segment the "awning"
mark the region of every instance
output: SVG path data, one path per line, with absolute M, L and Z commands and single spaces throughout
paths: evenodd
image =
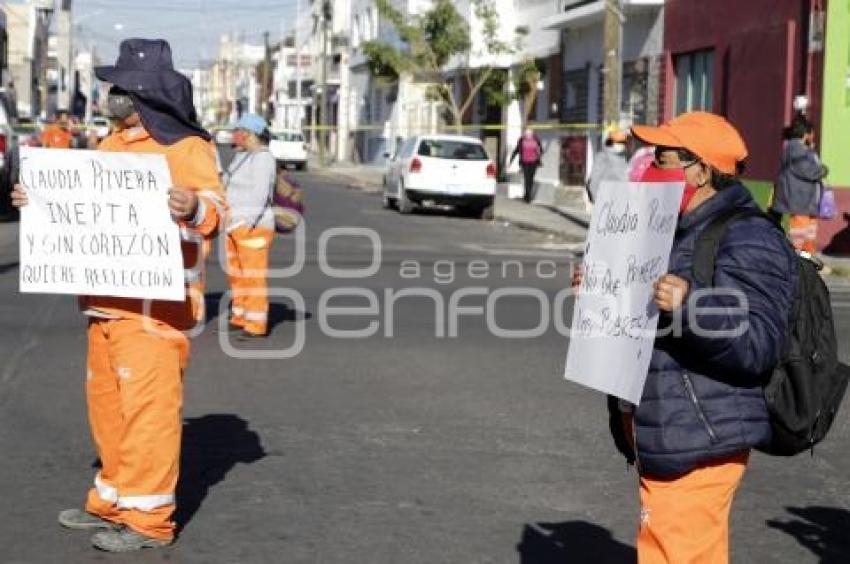
M 542 27 L 551 30 L 576 28 L 604 22 L 606 0 L 563 0 L 563 12 L 544 19 Z M 664 6 L 664 0 L 622 0 L 626 13 L 646 9 L 656 9 Z

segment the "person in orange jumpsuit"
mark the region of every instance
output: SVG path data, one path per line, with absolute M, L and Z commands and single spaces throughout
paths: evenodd
M 182 378 L 189 356 L 189 341 L 183 332 L 203 319 L 202 241 L 213 237 L 223 222 L 225 206 L 209 134 L 197 124 L 189 80 L 173 70 L 169 44 L 161 40 L 130 39 L 122 42 L 116 66 L 96 68 L 97 77 L 112 84 L 107 103 L 117 129 L 101 143 L 99 150 L 165 154 L 175 187 L 170 190 L 168 204 L 172 217 L 181 227 L 182 248 L 187 276 L 187 296 L 183 302 L 150 301 L 117 297 L 90 296 L 81 298 L 81 306 L 88 319 L 88 366 L 86 388 L 90 426 L 101 463 L 83 509 L 69 509 L 59 513 L 59 523 L 71 529 L 98 530 L 91 539 L 94 547 L 111 552 L 126 552 L 169 545 L 174 539 L 175 492 L 178 476 L 182 423 Z M 26 205 L 26 195 L 18 185 L 12 197 L 16 206 Z
M 233 139 L 238 151 L 223 176 L 230 213 L 226 241 L 228 276 L 232 293 L 230 329 L 239 332 L 241 339 L 263 337 L 267 335 L 269 305 L 268 300 L 267 277 L 270 250 L 274 234 L 274 217 L 270 206 L 276 181 L 276 162 L 267 146 L 270 135 L 266 120 L 257 114 L 244 114 L 236 125 Z
M 69 126 L 69 115 L 67 111 L 63 110 L 57 110 L 54 123 L 46 127 L 41 134 L 41 143 L 44 148 L 53 148 L 68 149 L 72 148 L 73 136 Z

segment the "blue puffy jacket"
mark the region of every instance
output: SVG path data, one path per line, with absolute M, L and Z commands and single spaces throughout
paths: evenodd
M 701 289 L 694 281 L 692 271 L 694 248 L 698 235 L 712 218 L 735 209 L 757 207 L 748 191 L 741 183 L 722 190 L 680 220 L 671 254 L 669 272 L 690 281 L 689 301 L 681 310 L 680 330 L 661 336 L 674 320 L 674 316 L 664 315 L 659 322 L 659 330 L 641 402 L 634 415 L 638 465 L 642 474 L 660 477 L 673 477 L 687 472 L 702 463 L 737 453 L 768 442 L 771 434 L 766 406 L 761 385 L 777 363 L 785 342 L 797 273 L 796 258 L 783 233 L 763 217 L 744 218 L 730 225 L 717 253 L 714 287 L 738 290 L 746 297 L 748 309 L 736 313 L 730 309 L 740 298 L 710 293 L 694 301 Z M 747 330 L 736 336 L 732 330 L 748 322 Z M 728 333 L 715 336 L 705 335 L 706 331 Z M 722 308 L 708 314 L 703 308 Z

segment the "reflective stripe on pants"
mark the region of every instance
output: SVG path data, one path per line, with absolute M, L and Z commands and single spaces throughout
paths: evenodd
M 182 373 L 188 359 L 189 343 L 185 336 L 164 324 L 148 320 L 134 319 L 91 319 L 88 332 L 88 375 L 86 387 L 90 425 L 102 466 L 88 495 L 86 510 L 103 518 L 125 525 L 149 537 L 171 539 L 174 533 L 174 524 L 171 518 L 175 508 L 174 497 L 178 475 L 182 421 Z

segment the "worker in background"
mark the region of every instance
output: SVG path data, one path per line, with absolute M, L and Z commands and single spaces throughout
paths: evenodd
M 595 203 L 602 181 L 615 181 L 624 182 L 628 180 L 628 165 L 626 151 L 628 135 L 625 131 L 611 130 L 607 133 L 602 147 L 594 157 L 592 171 L 586 187 L 589 201 Z
M 172 217 L 181 229 L 182 246 L 188 286 L 184 302 L 145 300 L 103 296 L 81 297 L 81 306 L 88 319 L 88 360 L 86 388 L 90 426 L 101 464 L 83 509 L 69 509 L 59 513 L 59 524 L 71 529 L 96 530 L 91 544 L 109 552 L 127 552 L 170 545 L 174 538 L 175 491 L 178 477 L 182 423 L 182 377 L 188 361 L 190 344 L 184 332 L 203 319 L 203 281 L 200 242 L 214 235 L 222 223 L 225 208 L 209 134 L 197 124 L 190 81 L 173 68 L 169 44 L 161 40 L 130 39 L 122 42 L 117 64 L 96 69 L 97 78 L 113 85 L 106 100 L 116 128 L 100 145 L 102 151 L 156 153 L 165 155 L 174 185 L 170 191 L 168 204 Z M 12 200 L 18 207 L 27 203 L 26 194 L 17 185 Z
M 72 148 L 73 140 L 73 134 L 70 129 L 69 115 L 67 111 L 62 109 L 56 111 L 54 122 L 46 127 L 41 134 L 41 143 L 43 147 L 48 148 L 68 149 Z
M 804 115 L 798 114 L 785 132 L 786 138 L 781 159 L 779 176 L 775 186 L 770 212 L 777 218 L 781 218 L 783 214 L 789 214 L 789 237 L 797 250 L 813 254 L 817 251 L 817 232 L 821 198 L 824 192 L 823 180 L 828 174 L 828 169 L 820 160 L 815 149 L 815 134 L 814 127 Z
M 237 123 L 233 137 L 237 152 L 223 176 L 230 213 L 230 222 L 227 228 L 227 245 L 228 273 L 232 294 L 230 329 L 240 332 L 242 338 L 266 337 L 269 306 L 268 302 L 267 275 L 270 249 L 274 234 L 274 217 L 271 206 L 276 180 L 276 162 L 268 148 L 270 134 L 266 120 L 257 114 L 244 114 Z

